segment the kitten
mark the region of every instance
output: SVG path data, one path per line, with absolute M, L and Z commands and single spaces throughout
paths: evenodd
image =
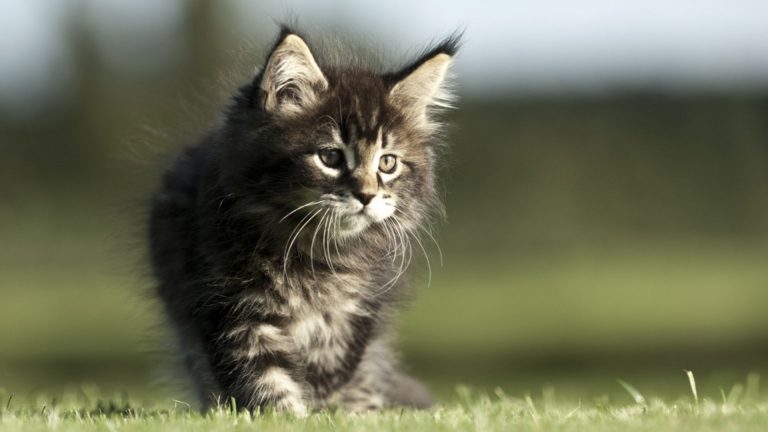
M 219 401 L 235 400 L 237 406 L 255 411 L 267 407 L 304 416 L 311 409 L 339 405 L 354 412 L 400 405 L 427 408 L 432 402 L 425 387 L 401 371 L 389 346 L 391 320 L 404 287 L 400 280 L 424 224 L 443 209 L 436 193 L 434 169 L 441 141 L 441 125 L 433 115 L 452 101 L 445 78 L 458 46 L 458 37 L 448 38 L 396 73 L 379 73 L 346 56 L 330 52 L 320 56 L 294 31 L 284 26 L 261 71 L 234 98 L 221 125 L 183 153 L 168 171 L 153 201 L 149 225 L 150 251 L 160 299 L 174 328 L 188 368 L 204 409 Z

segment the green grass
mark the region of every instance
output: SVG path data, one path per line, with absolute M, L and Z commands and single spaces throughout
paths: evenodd
M 218 430 L 303 431 L 382 431 L 386 430 L 487 431 L 575 431 L 579 430 L 600 431 L 764 431 L 768 423 L 768 401 L 759 397 L 755 380 L 753 376 L 746 386 L 737 384 L 717 397 L 701 397 L 692 380 L 689 395 L 673 400 L 647 398 L 629 383 L 621 382 L 617 384 L 626 390 L 628 397 L 625 401 L 612 401 L 606 396 L 587 401 L 558 401 L 554 387 L 545 387 L 539 398 L 526 395 L 511 397 L 499 389 L 489 393 L 474 393 L 465 387 L 460 387 L 445 401 L 430 411 L 399 409 L 360 414 L 351 414 L 339 411 L 320 411 L 304 419 L 272 412 L 256 415 L 222 408 L 202 415 L 181 401 L 168 401 L 158 404 L 136 402 L 123 395 L 113 398 L 100 399 L 94 389 L 65 392 L 59 399 L 39 398 L 21 403 L 10 394 L 3 394 L 3 405 L 0 409 L 0 430 L 15 431 L 51 430 L 62 431 L 118 430 L 125 431 L 214 431 Z

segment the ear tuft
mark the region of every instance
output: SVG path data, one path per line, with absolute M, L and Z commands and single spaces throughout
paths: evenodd
M 391 82 L 390 101 L 422 126 L 431 126 L 430 114 L 439 110 L 452 108 L 455 97 L 451 91 L 450 80 L 450 68 L 460 43 L 461 34 L 454 34 L 423 54 L 414 62 L 399 72 L 385 77 Z
M 272 50 L 266 63 L 260 85 L 263 95 L 263 104 L 266 111 L 282 115 L 290 115 L 299 113 L 311 106 L 317 101 L 320 93 L 328 88 L 328 82 L 315 60 L 308 46 L 302 38 L 284 27 L 279 41 Z

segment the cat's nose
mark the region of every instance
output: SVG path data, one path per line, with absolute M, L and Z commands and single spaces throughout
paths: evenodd
M 365 206 L 366 205 L 374 198 L 375 194 L 373 194 L 362 192 L 356 192 L 352 194 Z

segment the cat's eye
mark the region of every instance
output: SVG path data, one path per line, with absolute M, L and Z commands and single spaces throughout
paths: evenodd
M 337 149 L 329 148 L 321 149 L 318 153 L 320 160 L 327 166 L 331 168 L 339 168 L 343 161 L 343 154 L 341 150 Z
M 384 173 L 388 174 L 392 174 L 396 169 L 397 164 L 397 160 L 396 156 L 387 154 L 389 155 L 384 155 L 380 157 L 379 164 L 379 170 Z

